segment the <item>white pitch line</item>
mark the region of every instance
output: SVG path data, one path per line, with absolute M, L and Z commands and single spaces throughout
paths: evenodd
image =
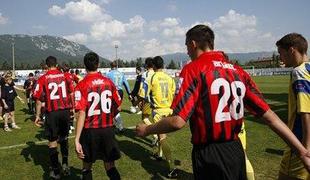
M 0 147 L 0 150 L 3 150 L 15 148 L 26 146 L 29 144 L 24 143 L 22 144 L 8 146 L 6 146 Z M 34 142 L 35 145 L 47 143 L 49 141 L 45 140 L 43 141 L 38 141 Z M 76 136 L 70 136 L 67 138 L 71 139 L 72 138 Z

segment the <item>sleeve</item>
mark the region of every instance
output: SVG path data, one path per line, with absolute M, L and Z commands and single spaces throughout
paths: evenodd
M 296 103 L 297 105 L 297 112 L 299 113 L 301 112 L 306 113 L 310 113 L 310 105 L 309 107 L 310 101 L 310 75 L 300 70 L 293 70 L 292 74 L 293 82 L 292 87 L 297 99 Z M 305 77 L 309 76 L 308 77 L 308 78 Z
M 42 98 L 43 88 L 43 83 L 44 85 L 42 77 L 40 78 L 39 78 L 36 84 L 33 96 L 34 99 L 39 100 Z
M 123 82 L 124 87 L 125 86 L 126 91 L 129 96 L 130 93 L 130 87 L 128 82 L 124 74 L 122 74 Z
M 178 94 L 175 97 L 172 103 L 171 107 L 173 110 L 173 114 L 176 115 L 180 116 L 183 120 L 187 121 L 192 115 L 196 106 L 197 102 L 199 98 L 200 84 L 198 78 L 196 78 L 195 73 L 189 68 L 191 67 L 185 66 L 180 74 L 179 82 L 180 86 Z
M 83 86 L 79 83 L 76 87 L 74 91 L 74 100 L 75 98 L 74 104 L 75 102 L 74 107 L 76 111 L 78 111 L 83 110 L 81 111 L 86 111 L 87 105 L 87 97 L 85 96 L 88 96 L 84 93 L 83 92 L 82 88 L 79 88 Z
M 256 116 L 261 116 L 267 111 L 270 109 L 269 105 L 266 103 L 261 93 L 258 89 L 256 85 L 249 75 L 244 71 L 243 72 L 245 79 L 246 92 L 245 93 L 244 102 L 246 109 L 250 111 L 250 113 Z
M 140 87 L 138 92 L 138 96 L 142 97 L 140 98 L 145 98 L 147 93 L 148 85 L 146 81 L 146 76 L 144 73 L 141 79 Z

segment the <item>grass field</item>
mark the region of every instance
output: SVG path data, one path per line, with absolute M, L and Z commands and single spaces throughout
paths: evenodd
M 43 130 L 34 126 L 32 120 L 34 118 L 27 114 L 26 107 L 16 100 L 16 118 L 17 124 L 23 129 L 10 132 L 5 132 L 0 129 L 0 179 L 48 179 L 49 168 L 48 161 L 48 149 L 43 134 Z M 263 121 L 250 116 L 246 116 L 247 142 L 247 154 L 254 168 L 256 179 L 261 180 L 275 179 L 277 176 L 282 152 L 285 146 L 282 140 L 265 125 Z M 152 150 L 150 146 L 150 138 L 142 138 L 136 137 L 133 130 L 127 130 L 123 136 L 117 136 L 122 154 L 121 159 L 116 163 L 121 175 L 123 179 L 137 180 L 144 179 L 165 179 L 166 170 L 166 166 L 165 162 L 159 162 L 149 157 Z M 287 115 L 287 96 L 288 76 L 269 76 L 267 77 L 256 77 L 254 78 L 271 107 L 279 116 L 285 120 Z M 179 179 L 193 179 L 191 167 L 191 153 L 190 132 L 188 126 L 180 131 L 169 134 L 169 139 L 174 157 L 181 172 Z M 73 175 L 66 179 L 78 179 L 81 175 L 81 161 L 76 157 L 73 144 L 73 134 L 70 140 L 70 154 L 69 161 Z M 121 114 L 126 127 L 135 126 L 140 120 L 140 116 L 135 114 L 130 114 L 129 110 L 130 104 L 126 97 L 125 99 Z M 93 175 L 94 179 L 108 179 L 103 168 L 103 164 L 98 160 L 93 167 Z M 3 122 L 1 122 L 1 128 L 3 128 Z M 14 147 L 7 148 L 14 145 L 19 145 Z

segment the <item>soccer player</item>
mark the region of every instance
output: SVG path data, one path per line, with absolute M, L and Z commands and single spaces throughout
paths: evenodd
M 23 86 L 26 91 L 27 105 L 28 105 L 29 113 L 32 114 L 33 114 L 35 110 L 34 111 L 35 107 L 35 103 L 32 99 L 32 94 L 34 89 L 35 81 L 34 75 L 33 73 L 29 73 L 28 78 L 24 83 L 24 86 Z
M 12 85 L 11 87 L 12 81 L 12 76 L 10 75 L 6 75 L 4 78 L 5 83 L 3 87 L 1 87 L 1 100 L 3 105 L 4 111 L 4 131 L 8 132 L 12 131 L 11 130 L 8 125 L 9 116 L 12 122 L 12 128 L 15 129 L 21 129 L 20 127 L 16 125 L 15 118 L 15 105 L 14 100 L 16 97 L 23 103 L 24 103 L 22 99 L 18 96 L 16 91 L 14 87 Z
M 49 151 L 49 155 L 51 167 L 50 177 L 56 179 L 60 179 L 60 169 L 59 164 L 57 147 L 59 142 L 62 156 L 62 167 L 63 175 L 66 176 L 70 175 L 70 169 L 68 165 L 68 138 L 70 115 L 70 109 L 74 108 L 70 97 L 73 92 L 73 82 L 62 73 L 57 67 L 57 60 L 54 56 L 50 56 L 46 58 L 46 64 L 48 68 L 48 71 L 38 79 L 33 96 L 36 100 L 36 115 L 35 124 L 40 127 L 41 121 L 40 114 L 41 116 L 42 99 L 44 99 L 45 103 L 46 114 L 45 129 L 49 143 L 48 142 Z
M 149 125 L 152 124 L 150 120 L 151 118 L 152 108 L 151 110 L 150 104 L 147 100 L 149 99 L 148 94 L 149 84 L 150 80 L 154 73 L 153 66 L 153 58 L 149 57 L 145 59 L 145 63 L 144 66 L 146 70 L 147 71 L 143 72 L 141 82 L 140 88 L 138 92 L 138 96 L 139 106 L 141 108 L 142 112 L 142 120 L 145 124 Z M 154 140 L 152 144 L 155 145 L 157 141 L 157 135 L 154 135 Z
M 137 125 L 136 131 L 139 136 L 144 136 L 155 133 L 160 134 L 175 131 L 184 127 L 187 121 L 190 120 L 193 148 L 192 155 L 194 179 L 214 179 L 218 180 L 235 179 L 246 179 L 245 156 L 241 143 L 238 137 L 242 124 L 244 116 L 244 108 L 246 108 L 255 115 L 263 118 L 269 126 L 283 138 L 296 152 L 306 165 L 307 169 L 310 170 L 310 152 L 300 143 L 296 137 L 290 130 L 268 106 L 255 84 L 247 73 L 243 69 L 236 65 L 230 64 L 223 52 L 218 51 L 214 51 L 214 33 L 207 25 L 197 25 L 186 32 L 186 42 L 187 50 L 192 62 L 183 67 L 179 80 L 181 85 L 178 93 L 172 102 L 173 116 L 164 118 L 157 123 L 149 126 L 142 124 Z
M 126 91 L 130 100 L 132 99 L 130 93 L 130 87 L 126 78 L 124 74 L 117 69 L 117 65 L 115 61 L 113 62 L 111 62 L 110 67 L 111 65 L 111 69 L 106 75 L 107 77 L 112 80 L 112 81 L 116 87 L 121 98 L 122 100 L 123 98 L 123 91 L 122 86 L 124 85 Z M 115 124 L 121 134 L 123 131 L 123 123 L 119 112 L 115 117 Z
M 152 59 L 154 69 L 154 73 L 150 80 L 149 85 L 149 94 L 150 102 L 152 110 L 152 114 L 154 123 L 158 122 L 164 117 L 166 117 L 172 114 L 172 110 L 170 107 L 174 97 L 175 93 L 175 84 L 174 79 L 164 72 L 163 73 L 164 64 L 164 60 L 159 56 L 157 56 Z M 170 148 L 168 144 L 166 134 L 158 134 L 158 141 L 159 143 L 157 155 L 159 158 L 161 155 L 161 150 L 169 165 L 169 171 L 167 175 L 168 178 L 176 178 L 177 176 L 176 170 L 172 161 L 171 152 Z
M 117 169 L 116 169 L 114 161 L 120 158 L 120 153 L 113 129 L 113 119 L 118 112 L 121 101 L 121 99 L 113 82 L 97 71 L 99 64 L 99 56 L 93 52 L 89 52 L 84 57 L 84 64 L 86 68 L 87 74 L 81 82 L 79 82 L 75 90 L 75 108 L 78 113 L 75 142 L 75 146 L 78 157 L 83 160 L 83 169 L 82 171 L 83 179 L 87 180 L 92 179 L 92 164 L 97 160 L 103 160 L 105 169 L 107 174 L 110 179 L 116 180 L 120 179 L 120 175 Z
M 291 33 L 286 35 L 276 42 L 280 56 L 281 61 L 283 61 L 286 67 L 293 67 L 290 78 L 288 98 L 288 126 L 293 132 L 302 144 L 306 147 L 309 152 L 310 148 L 310 64 L 309 60 L 307 56 L 307 52 L 308 44 L 306 39 L 302 35 L 295 33 Z M 303 164 L 302 157 L 294 149 L 287 147 L 284 153 L 280 168 L 279 179 L 282 180 L 305 179 L 309 180 L 310 176 Z

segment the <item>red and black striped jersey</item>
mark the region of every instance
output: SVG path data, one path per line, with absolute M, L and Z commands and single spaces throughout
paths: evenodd
M 84 128 L 102 128 L 109 127 L 113 126 L 113 119 L 119 111 L 117 110 L 121 103 L 121 99 L 116 88 L 114 84 L 111 80 L 99 73 L 93 73 L 91 74 L 87 74 L 84 79 L 77 84 L 74 95 L 75 97 L 75 108 L 78 112 L 80 110 L 85 111 L 86 115 L 84 126 Z
M 53 69 L 48 71 L 38 79 L 34 92 L 33 96 L 35 99 L 44 100 L 46 103 L 46 107 L 48 112 L 56 111 L 59 110 L 72 108 L 73 106 L 70 95 L 74 91 L 73 87 L 72 82 L 70 79 L 66 78 L 65 74 L 60 71 L 56 69 Z
M 178 84 L 179 90 L 173 102 L 171 107 L 174 111 L 174 114 L 179 116 L 186 121 L 190 119 L 190 124 L 192 135 L 192 144 L 205 144 L 217 142 L 224 142 L 238 139 L 238 134 L 240 131 L 244 116 L 244 108 L 246 108 L 252 113 L 259 116 L 266 112 L 269 108 L 255 84 L 247 73 L 240 67 L 229 63 L 223 52 L 212 51 L 204 53 L 192 62 L 186 65 L 182 70 Z

